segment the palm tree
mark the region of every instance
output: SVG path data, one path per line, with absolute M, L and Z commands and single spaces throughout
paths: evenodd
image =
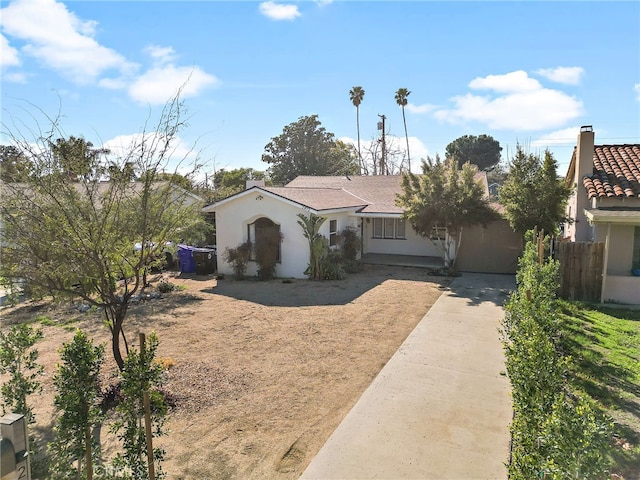
M 410 159 L 408 138 L 407 131 L 405 113 L 405 106 L 408 104 L 407 97 L 412 93 L 405 88 L 399 88 L 395 94 L 395 99 L 398 105 L 401 106 L 405 133 L 406 143 L 407 149 L 408 167 L 410 173 L 411 170 L 411 164 Z
M 357 125 L 358 147 L 358 154 L 360 166 L 360 170 L 362 174 L 363 168 L 363 163 L 361 155 L 360 144 L 359 116 L 359 107 L 363 99 L 365 93 L 364 89 L 360 86 L 355 86 L 349 91 L 350 99 L 352 103 L 356 108 L 357 116 Z

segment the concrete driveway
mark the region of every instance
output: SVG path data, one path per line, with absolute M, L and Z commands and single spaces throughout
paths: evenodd
M 512 416 L 509 381 L 505 375 L 504 358 L 498 330 L 503 314 L 502 304 L 516 284 L 512 275 L 464 274 L 453 281 L 448 291 L 440 297 L 365 392 L 315 457 L 300 478 L 309 479 L 506 479 L 509 454 L 509 426 Z

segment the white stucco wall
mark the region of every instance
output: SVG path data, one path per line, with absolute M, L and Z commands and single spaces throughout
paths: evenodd
M 256 191 L 219 206 L 216 210 L 216 237 L 218 252 L 218 272 L 232 276 L 233 272 L 230 264 L 224 261 L 224 252 L 226 248 L 235 248 L 240 244 L 247 241 L 247 226 L 260 217 L 265 217 L 279 225 L 283 238 L 281 246 L 281 262 L 276 265 L 276 276 L 284 278 L 303 278 L 305 270 L 308 264 L 309 250 L 307 240 L 303 237 L 301 228 L 297 223 L 297 213 L 309 214 L 302 209 L 270 197 L 262 192 Z M 257 266 L 255 262 L 249 262 L 247 275 L 252 276 L 257 274 Z
M 603 298 L 605 302 L 613 301 L 628 304 L 640 305 L 640 277 L 610 275 L 612 276 L 607 276 L 606 281 Z
M 626 225 L 611 225 L 611 230 L 609 248 L 607 273 L 611 275 L 631 275 L 633 250 L 634 226 Z M 607 228 L 607 224 L 596 224 L 595 242 L 606 242 Z
M 233 271 L 230 264 L 224 262 L 224 252 L 226 248 L 235 248 L 240 244 L 247 241 L 247 226 L 261 217 L 265 217 L 279 225 L 283 238 L 281 246 L 281 262 L 276 265 L 276 276 L 283 278 L 305 278 L 304 272 L 308 266 L 309 256 L 309 250 L 308 241 L 303 235 L 301 226 L 297 223 L 299 219 L 298 214 L 309 215 L 309 211 L 278 199 L 273 198 L 261 191 L 255 191 L 218 206 L 216 210 L 216 237 L 218 253 L 218 272 L 228 275 L 232 275 Z M 348 212 L 339 212 L 325 215 L 327 219 L 321 227 L 319 233 L 323 235 L 328 239 L 330 232 L 330 220 L 337 219 L 337 233 L 349 226 L 359 228 L 359 219 L 354 216 L 350 216 Z M 247 276 L 257 275 L 257 262 L 250 261 L 247 270 Z

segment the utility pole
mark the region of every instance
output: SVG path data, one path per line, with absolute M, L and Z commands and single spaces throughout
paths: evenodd
M 384 175 L 388 173 L 388 168 L 386 164 L 386 154 L 385 131 L 385 122 L 386 118 L 385 115 L 377 114 L 381 118 L 381 122 L 378 122 L 378 130 L 381 130 L 381 140 L 382 150 L 380 170 L 380 174 Z

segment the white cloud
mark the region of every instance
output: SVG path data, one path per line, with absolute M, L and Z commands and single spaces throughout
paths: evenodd
M 27 75 L 23 73 L 15 72 L 9 72 L 1 74 L 4 81 L 15 83 L 27 83 Z
M 167 65 L 150 69 L 136 79 L 128 88 L 129 95 L 136 101 L 141 103 L 162 104 L 166 102 L 181 89 L 181 98 L 197 96 L 203 88 L 217 85 L 220 81 L 214 76 L 206 73 L 198 67 L 183 67 L 171 65 Z
M 408 103 L 405 108 L 408 111 L 415 114 L 422 114 L 430 112 L 438 108 L 434 105 L 428 104 L 416 105 L 409 103 Z
M 127 87 L 128 83 L 127 79 L 121 77 L 116 78 L 104 78 L 99 80 L 98 85 L 104 88 L 114 90 L 123 89 Z
M 297 5 L 289 4 L 281 4 L 271 1 L 268 1 L 260 3 L 259 8 L 260 13 L 273 20 L 293 20 L 301 15 Z
M 469 87 L 473 89 L 490 90 L 502 93 L 510 93 L 535 91 L 541 88 L 540 84 L 537 80 L 530 78 L 526 72 L 520 70 L 501 75 L 490 75 L 486 77 L 479 77 L 474 79 L 469 83 Z
M 552 81 L 565 84 L 576 85 L 580 83 L 581 78 L 584 73 L 584 69 L 581 67 L 555 67 L 557 68 L 541 69 L 534 72 Z
M 5 67 L 16 66 L 20 64 L 20 60 L 19 58 L 18 51 L 14 48 L 10 46 L 9 42 L 5 36 L 0 34 L 0 67 L 5 68 Z
M 93 37 L 97 23 L 93 21 L 82 21 L 63 4 L 54 0 L 17 0 L 1 10 L 3 31 L 10 36 L 21 39 L 25 42 L 22 52 L 35 58 L 64 75 L 79 83 L 86 83 L 94 80 L 104 72 L 113 69 L 123 72 L 130 71 L 136 67 L 115 51 L 99 44 Z
M 634 86 L 634 89 L 637 95 L 637 100 L 640 101 L 640 83 L 636 83 Z
M 561 127 L 583 114 L 583 103 L 561 91 L 545 88 L 537 80 L 529 78 L 525 72 L 519 71 L 501 75 L 493 75 L 483 78 L 476 78 L 468 85 L 472 88 L 493 90 L 499 94 L 478 95 L 470 93 L 453 97 L 454 107 L 450 109 L 441 109 L 435 112 L 435 118 L 453 124 L 463 124 L 467 122 L 477 122 L 493 129 L 499 129 L 521 131 L 536 131 Z
M 580 126 L 575 126 L 552 132 L 542 136 L 530 143 L 534 147 L 546 147 L 554 145 L 567 145 L 576 144 L 578 135 L 580 131 Z
M 171 47 L 165 47 L 154 45 L 147 46 L 145 50 L 153 59 L 162 64 L 172 62 L 176 57 L 175 50 Z
M 314 4 L 315 2 L 319 7 L 323 7 L 333 3 L 333 0 L 314 0 Z

